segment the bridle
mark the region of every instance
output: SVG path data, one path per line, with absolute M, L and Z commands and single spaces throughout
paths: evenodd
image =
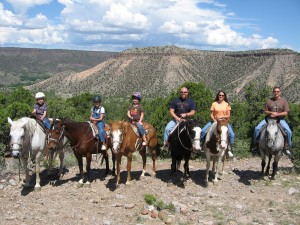
M 59 137 L 57 138 L 53 138 L 52 136 L 52 132 L 49 133 L 48 138 L 48 144 L 50 141 L 54 141 L 57 145 L 59 142 L 60 141 L 61 141 L 64 136 L 65 126 L 64 124 L 62 127 L 62 128 L 59 133 Z M 59 130 L 55 128 L 56 126 L 57 125 L 53 125 L 53 127 L 51 131 L 54 130 L 57 134 L 57 130 Z
M 188 121 L 186 120 L 182 121 L 181 120 L 180 124 L 179 124 L 177 129 L 178 129 L 178 139 L 182 147 L 187 150 L 192 151 L 193 149 L 193 147 L 189 148 L 185 146 L 180 138 L 180 133 L 184 130 L 186 130 L 187 135 L 190 140 L 191 144 L 194 141 L 200 140 L 200 138 L 192 138 L 190 134 L 189 130 L 187 126 Z M 185 123 L 183 128 L 181 129 L 179 129 L 180 127 L 180 125 L 183 121 Z

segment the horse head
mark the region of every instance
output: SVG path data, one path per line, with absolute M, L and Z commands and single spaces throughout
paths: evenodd
M 62 126 L 59 119 L 55 119 L 54 117 L 52 124 L 51 125 L 50 131 L 48 137 L 48 149 L 53 150 L 55 150 L 56 149 L 59 142 L 63 139 L 64 135 L 64 126 Z
M 222 118 L 217 120 L 217 129 L 218 137 L 221 150 L 222 149 L 226 149 L 228 145 L 228 126 L 229 118 Z
M 120 149 L 123 139 L 124 134 L 122 133 L 124 132 L 122 127 L 123 123 L 123 121 L 110 121 L 111 126 L 110 131 L 112 145 L 112 149 L 114 153 L 118 153 L 120 150 Z
M 279 120 L 275 119 L 269 119 L 271 118 L 267 119 L 266 136 L 267 143 L 267 147 L 271 149 L 275 149 L 275 144 L 278 137 L 278 135 L 280 131 L 279 126 L 278 127 Z
M 192 147 L 194 151 L 200 151 L 201 149 L 200 138 L 201 130 L 200 126 L 198 122 L 194 120 L 188 120 L 189 125 L 187 127 L 188 133 L 190 134 L 192 141 Z

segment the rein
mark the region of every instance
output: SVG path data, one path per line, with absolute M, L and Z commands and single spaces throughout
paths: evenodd
M 178 139 L 183 148 L 187 150 L 192 151 L 193 147 L 191 148 L 186 147 L 182 142 L 180 138 L 180 131 L 179 126 L 180 124 L 178 126 Z M 192 142 L 193 139 L 191 137 L 187 128 L 187 127 L 186 123 L 183 129 L 186 129 L 187 133 L 188 136 L 191 142 Z M 181 123 L 183 122 L 179 122 Z

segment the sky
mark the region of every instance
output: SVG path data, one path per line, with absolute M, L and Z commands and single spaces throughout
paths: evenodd
M 295 0 L 0 0 L 0 47 L 15 47 L 104 51 L 121 51 L 131 48 L 154 46 L 174 45 L 180 47 L 192 49 L 223 51 L 240 51 L 273 48 L 288 48 L 300 53 L 300 0 Z

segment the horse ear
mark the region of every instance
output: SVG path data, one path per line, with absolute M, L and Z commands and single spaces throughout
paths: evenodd
M 112 120 L 108 120 L 110 121 L 110 124 L 112 124 Z
M 13 123 L 13 122 L 9 116 L 8 118 L 8 122 L 11 126 Z

